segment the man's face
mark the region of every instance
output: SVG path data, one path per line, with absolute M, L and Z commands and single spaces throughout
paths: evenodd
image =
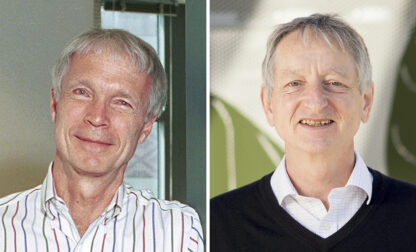
M 313 34 L 309 34 L 307 42 L 303 43 L 303 38 L 297 30 L 283 38 L 276 48 L 274 75 L 274 87 L 271 94 L 271 99 L 267 96 L 265 88 L 262 89 L 262 101 L 269 124 L 275 127 L 278 133 L 285 143 L 286 151 L 296 150 L 311 153 L 324 153 L 330 151 L 343 150 L 348 151 L 353 150 L 353 138 L 359 127 L 360 121 L 364 122 L 368 120 L 373 98 L 373 85 L 361 93 L 356 69 L 352 58 L 347 52 L 343 52 L 335 43 L 331 46 L 322 38 Z
M 105 49 L 102 53 L 98 54 L 92 52 L 85 55 L 74 54 L 67 72 L 62 80 L 61 91 L 58 102 L 51 94 L 51 116 L 55 125 L 56 161 L 64 166 L 71 167 L 79 173 L 94 176 L 98 176 L 115 172 L 122 172 L 133 155 L 138 143 L 142 143 L 150 132 L 155 118 L 150 119 L 145 124 L 145 118 L 147 107 L 148 95 L 152 79 L 145 73 L 137 73 L 128 57 L 113 57 Z

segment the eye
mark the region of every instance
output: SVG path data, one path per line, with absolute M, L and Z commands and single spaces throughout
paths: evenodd
M 332 81 L 328 83 L 330 84 L 328 85 L 335 86 L 342 86 L 342 83 L 336 81 Z
M 300 82 L 296 81 L 292 81 L 287 84 L 289 87 L 296 87 L 300 85 Z
M 118 100 L 118 103 L 123 106 L 130 106 L 130 104 L 124 100 Z
M 323 84 L 324 88 L 329 91 L 334 92 L 343 92 L 349 89 L 349 86 L 346 84 L 342 82 L 329 80 L 330 81 L 325 81 Z
M 75 94 L 81 95 L 85 95 L 87 93 L 86 90 L 82 89 L 77 89 L 73 92 L 75 92 Z

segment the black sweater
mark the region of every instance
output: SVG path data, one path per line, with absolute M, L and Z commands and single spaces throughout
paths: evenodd
M 211 199 L 210 226 L 210 251 L 216 252 L 229 251 L 416 251 L 416 186 L 390 178 L 376 171 L 370 169 L 373 175 L 373 190 L 370 204 L 364 203 L 352 219 L 334 234 L 325 239 L 307 230 L 280 207 L 270 185 L 271 174 L 251 184 Z

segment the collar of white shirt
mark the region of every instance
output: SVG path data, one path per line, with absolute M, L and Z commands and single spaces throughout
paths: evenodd
M 282 205 L 283 200 L 288 196 L 293 195 L 299 195 L 292 183 L 287 173 L 285 162 L 285 156 L 282 160 L 276 169 L 273 174 L 270 181 L 272 189 L 280 205 Z M 348 181 L 345 187 L 350 186 L 354 186 L 360 188 L 365 191 L 367 195 L 367 199 L 366 203 L 369 204 L 371 200 L 372 192 L 372 185 L 373 177 L 360 155 L 355 151 L 355 165 Z
M 52 174 L 53 162 L 51 162 L 49 166 L 47 175 L 42 185 L 41 190 L 42 209 L 50 218 L 54 219 L 57 215 L 57 211 L 62 209 L 66 207 L 64 201 L 56 193 Z M 105 221 L 113 218 L 118 215 L 121 211 L 123 206 L 123 201 L 125 197 L 126 191 L 126 187 L 124 183 L 122 183 L 119 188 L 117 192 L 113 197 L 113 199 L 104 212 L 106 216 Z M 51 204 L 55 205 L 51 209 Z

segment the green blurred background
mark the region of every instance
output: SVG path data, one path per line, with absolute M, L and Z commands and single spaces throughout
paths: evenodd
M 286 1 L 282 0 L 210 0 L 210 86 L 211 90 L 210 121 L 210 197 L 250 183 L 273 171 L 283 155 L 284 145 L 273 128 L 269 127 L 260 104 L 261 65 L 265 51 L 267 38 L 276 25 L 290 21 L 295 17 L 309 15 L 317 12 L 337 14 L 357 30 L 363 37 L 367 45 L 373 67 L 373 78 L 375 82 L 375 99 L 369 122 L 361 126 L 355 138 L 355 147 L 368 166 L 397 178 L 416 183 L 416 135 L 414 131 L 416 103 L 416 1 L 408 0 L 353 0 L 349 1 L 303 0 Z

